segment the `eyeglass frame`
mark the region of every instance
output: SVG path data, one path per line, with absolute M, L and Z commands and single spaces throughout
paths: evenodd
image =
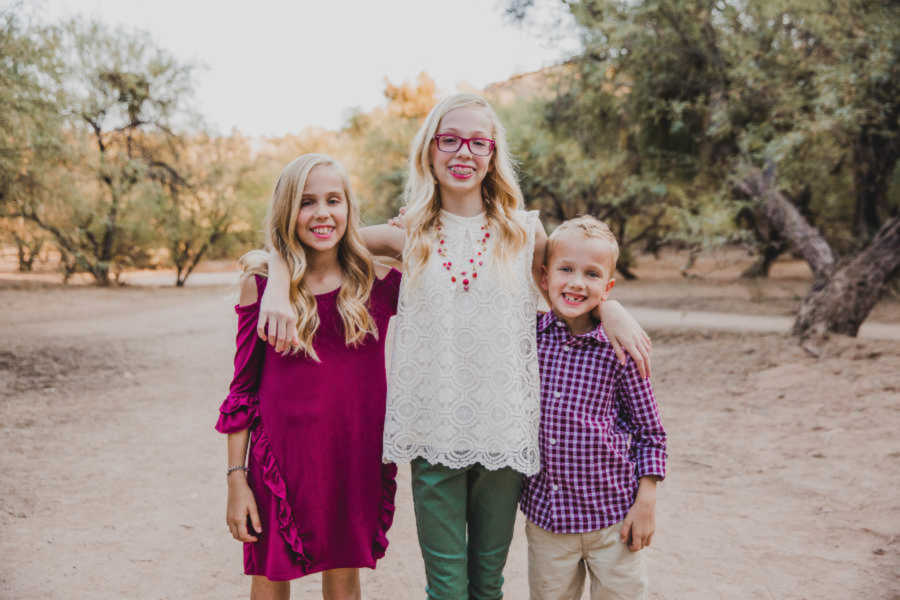
M 464 143 L 469 151 L 474 156 L 486 157 L 492 155 L 496 145 L 495 139 L 479 137 L 465 138 L 456 134 L 448 133 L 438 133 L 433 136 L 433 140 L 436 142 L 436 146 L 439 151 L 447 153 L 454 153 L 459 151 Z M 490 142 L 490 148 L 488 153 L 483 155 L 475 152 L 471 149 L 470 142 L 474 140 L 481 140 Z M 455 150 L 442 150 L 440 147 L 440 137 L 456 137 L 461 141 Z

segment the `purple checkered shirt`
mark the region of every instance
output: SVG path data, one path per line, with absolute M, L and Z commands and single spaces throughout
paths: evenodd
M 649 380 L 642 378 L 630 357 L 626 366 L 620 364 L 601 326 L 586 334 L 573 336 L 563 321 L 549 311 L 537 319 L 537 343 L 541 378 L 540 472 L 526 481 L 520 505 L 526 517 L 541 528 L 556 533 L 581 533 L 605 528 L 624 519 L 636 496 L 639 478 L 646 475 L 666 476 L 666 436 Z

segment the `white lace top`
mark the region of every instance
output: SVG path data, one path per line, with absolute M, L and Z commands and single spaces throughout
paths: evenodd
M 411 286 L 405 276 L 401 285 L 388 379 L 388 391 L 383 453 L 386 460 L 399 463 L 418 457 L 456 469 L 479 462 L 490 470 L 508 466 L 528 476 L 539 471 L 538 439 L 540 406 L 536 343 L 536 312 L 539 293 L 534 285 L 531 272 L 537 211 L 519 211 L 516 216 L 529 233 L 526 245 L 508 265 L 504 278 L 491 260 L 486 260 L 467 291 L 451 283 L 451 273 L 441 266 L 445 259 L 433 252 L 423 272 Z M 441 217 L 448 260 L 458 265 L 472 257 L 483 234 L 484 216 L 462 217 L 443 211 Z M 490 256 L 496 236 L 493 231 L 486 248 Z

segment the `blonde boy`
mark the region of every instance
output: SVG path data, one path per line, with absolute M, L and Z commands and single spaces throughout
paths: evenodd
M 586 572 L 590 578 L 591 600 L 647 598 L 647 578 L 641 549 L 649 545 L 653 536 L 656 484 L 666 473 L 666 438 L 649 380 L 641 378 L 631 358 L 624 366 L 619 363 L 601 325 L 594 323 L 590 313 L 606 299 L 614 284 L 613 275 L 619 247 L 608 226 L 588 215 L 562 223 L 548 239 L 542 283 L 552 310 L 538 317 L 537 340 L 541 379 L 540 472 L 526 481 L 520 505 L 527 519 L 526 530 L 529 546 L 529 581 L 532 600 L 580 600 Z

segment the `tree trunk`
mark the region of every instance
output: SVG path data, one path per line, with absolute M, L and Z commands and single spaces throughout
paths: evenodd
M 29 239 L 19 235 L 16 231 L 12 231 L 12 235 L 17 248 L 18 268 L 19 272 L 33 272 L 33 263 L 38 256 L 43 246 L 44 242 L 41 238 L 36 240 L 33 238 Z
M 764 172 L 754 169 L 737 185 L 741 191 L 760 200 L 767 219 L 791 245 L 793 249 L 803 256 L 812 269 L 815 279 L 812 288 L 802 303 L 792 330 L 794 334 L 804 338 L 829 332 L 856 336 L 860 326 L 881 297 L 889 281 L 900 272 L 900 217 L 895 217 L 886 222 L 869 245 L 836 268 L 831 248 L 822 236 L 774 186 L 775 169 L 770 164 Z
M 752 169 L 737 186 L 739 190 L 748 196 L 757 199 L 761 204 L 762 213 L 773 228 L 778 231 L 779 235 L 788 241 L 794 250 L 804 258 L 813 272 L 815 288 L 822 286 L 829 279 L 835 264 L 835 258 L 830 246 L 818 230 L 809 223 L 798 210 L 775 186 L 775 166 L 770 164 L 764 170 Z
M 767 278 L 772 264 L 782 253 L 785 246 L 781 243 L 771 243 L 764 246 L 756 261 L 741 273 L 740 277 L 749 279 L 756 278 Z
M 826 331 L 856 336 L 861 325 L 883 294 L 889 281 L 900 272 L 900 216 L 887 221 L 867 247 L 837 269 L 823 286 L 813 289 L 803 301 L 792 332 L 802 337 L 821 335 Z
M 892 143 L 879 134 L 870 132 L 868 128 L 864 128 L 853 148 L 854 160 L 853 174 L 855 191 L 854 232 L 862 243 L 869 241 L 881 225 L 878 207 L 885 206 L 885 198 L 890 178 L 897 160 L 896 152 L 892 148 Z
M 106 287 L 111 284 L 109 264 L 107 263 L 97 262 L 99 263 L 93 264 L 89 270 L 97 285 Z

